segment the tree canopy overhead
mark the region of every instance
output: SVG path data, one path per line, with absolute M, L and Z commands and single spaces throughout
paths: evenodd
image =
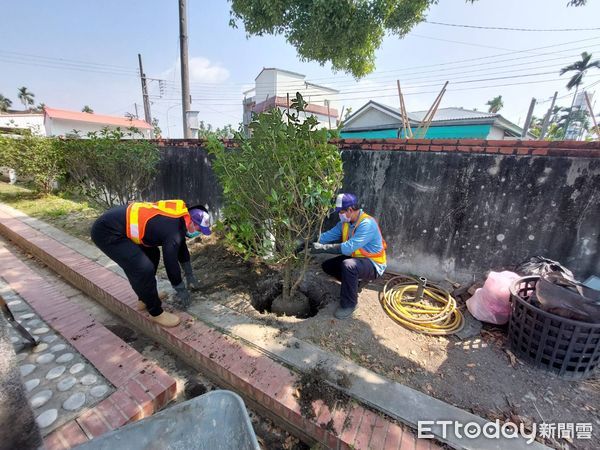
M 282 34 L 296 49 L 300 59 L 316 61 L 322 64 L 330 61 L 334 69 L 349 72 L 356 77 L 361 77 L 373 71 L 375 67 L 375 54 L 387 31 L 402 37 L 425 18 L 425 13 L 430 5 L 437 3 L 437 0 L 323 0 L 308 1 L 288 0 L 231 0 L 231 23 L 233 27 L 238 20 L 242 22 L 248 35 Z
M 350 73 L 357 78 L 367 75 L 375 69 L 375 51 L 379 48 L 386 33 L 390 33 L 402 38 L 416 25 L 425 20 L 428 8 L 439 0 L 229 0 L 231 4 L 231 17 L 230 24 L 235 27 L 238 22 L 242 23 L 248 36 L 283 35 L 296 49 L 300 58 L 304 61 L 316 61 L 323 65 L 329 61 L 334 69 Z M 584 6 L 587 0 L 568 0 L 567 6 Z M 475 4 L 478 0 L 465 0 Z

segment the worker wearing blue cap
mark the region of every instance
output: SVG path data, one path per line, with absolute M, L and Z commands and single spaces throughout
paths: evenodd
M 201 206 L 193 206 L 188 209 L 182 200 L 163 200 L 154 203 L 138 202 L 110 209 L 95 221 L 91 233 L 92 240 L 101 250 L 122 268 L 139 300 L 138 309 L 146 309 L 154 321 L 163 326 L 170 327 L 178 325 L 180 320 L 178 316 L 163 310 L 157 289 L 156 274 L 161 255 L 158 247 L 162 247 L 163 260 L 167 275 L 176 293 L 177 298 L 183 309 L 190 305 L 190 294 L 188 289 L 198 289 L 198 282 L 193 272 L 188 249 L 185 240 L 202 234 L 211 235 L 210 218 L 207 209 Z M 182 279 L 180 265 L 184 270 L 187 286 Z
M 322 267 L 325 272 L 341 281 L 340 304 L 334 314 L 337 319 L 346 319 L 352 315 L 357 305 L 359 282 L 373 280 L 384 273 L 387 265 L 386 254 L 386 244 L 376 220 L 364 212 L 360 207 L 356 195 L 349 193 L 340 193 L 336 199 L 335 209 L 339 216 L 340 221 L 331 229 L 321 234 L 319 241 L 312 244 L 312 253 L 331 253 L 340 255 L 322 262 Z

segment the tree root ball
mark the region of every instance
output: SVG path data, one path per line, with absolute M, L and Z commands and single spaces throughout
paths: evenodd
M 294 316 L 300 318 L 305 318 L 310 316 L 311 312 L 310 302 L 307 296 L 300 291 L 296 291 L 296 293 L 290 298 L 284 301 L 281 295 L 275 298 L 271 307 L 271 312 L 280 315 Z

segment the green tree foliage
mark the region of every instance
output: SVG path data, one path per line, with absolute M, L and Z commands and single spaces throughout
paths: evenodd
M 222 185 L 225 199 L 224 214 L 224 232 L 226 240 L 235 251 L 247 258 L 258 257 L 270 263 L 283 265 L 283 301 L 293 296 L 303 278 L 309 262 L 308 250 L 300 258 L 295 252 L 299 239 L 307 247 L 312 238 L 318 233 L 331 206 L 331 199 L 340 187 L 343 174 L 341 157 L 336 147 L 328 143 L 328 129 L 317 129 L 318 120 L 312 115 L 303 120 L 305 103 L 299 92 L 291 105 L 293 111 L 288 114 L 276 109 L 257 115 L 250 125 L 251 135 L 248 139 L 237 132 L 235 138 L 238 148 L 227 149 L 214 137 L 209 138 L 208 149 L 215 157 L 213 167 Z
M 211 124 L 207 124 L 203 121 L 200 121 L 199 125 L 198 134 L 198 139 L 208 139 L 212 137 L 219 139 L 230 139 L 234 137 L 235 131 L 230 123 L 221 128 L 213 128 Z
M 503 108 L 504 104 L 503 105 L 503 100 L 501 95 L 499 95 L 490 100 L 485 104 L 490 107 L 489 108 L 487 112 L 496 114 L 497 113 Z
M 287 0 L 231 0 L 231 25 L 235 27 L 238 20 L 243 24 L 248 35 L 282 34 L 296 49 L 300 58 L 305 61 L 317 61 L 322 65 L 330 61 L 334 69 L 352 73 L 356 78 L 361 77 L 373 71 L 375 67 L 375 53 L 387 32 L 403 37 L 417 24 L 425 19 L 425 14 L 429 6 L 438 0 L 329 0 L 309 1 Z
M 31 133 L 23 133 L 19 135 L 0 136 L 0 166 L 10 167 L 16 171 L 20 179 L 30 181 L 36 190 L 43 193 L 50 193 L 56 186 L 58 181 L 65 173 L 64 157 L 61 145 L 57 139 L 37 136 Z
M 600 60 L 592 61 L 591 62 L 592 54 L 585 52 L 581 53 L 581 59 L 572 64 L 561 69 L 560 74 L 561 76 L 567 73 L 571 72 L 575 72 L 568 82 L 566 86 L 570 91 L 574 87 L 578 88 L 582 83 L 584 77 L 588 70 L 593 68 L 600 69 Z
M 26 107 L 24 108 L 28 108 L 34 104 L 34 99 L 35 95 L 32 92 L 28 91 L 27 87 L 24 86 L 18 89 L 18 97 L 21 102 Z
M 0 94 L 0 111 L 3 112 L 7 112 L 9 107 L 12 105 L 12 101 L 8 98 Z
M 86 105 L 85 104 L 81 111 L 87 113 L 94 113 L 94 111 L 90 106 Z
M 300 58 L 305 61 L 316 61 L 323 65 L 329 61 L 334 69 L 348 72 L 359 78 L 371 73 L 375 68 L 375 52 L 380 46 L 385 35 L 392 34 L 402 38 L 416 25 L 426 19 L 426 13 L 430 6 L 436 4 L 438 0 L 280 0 L 229 0 L 231 4 L 231 16 L 230 25 L 236 27 L 238 22 L 242 23 L 248 36 L 283 35 L 296 49 Z M 586 0 L 568 0 L 568 6 L 585 6 Z M 474 4 L 477 0 L 467 0 Z
M 153 118 L 151 123 L 153 127 L 153 134 L 155 138 L 160 138 L 162 133 L 162 131 L 159 125 L 159 121 L 157 118 Z
M 580 84 L 581 85 L 586 74 L 591 68 L 600 69 L 600 60 L 591 61 L 592 54 L 586 52 L 582 52 L 580 60 L 561 69 L 560 74 L 561 76 L 567 73 L 574 72 L 566 86 L 570 90 L 575 86 L 575 90 L 569 114 L 563 126 L 565 135 L 566 135 L 570 124 L 574 119 L 572 116 L 571 112 L 575 113 L 574 106 Z
M 149 141 L 141 139 L 133 139 L 139 136 L 139 132 L 134 128 L 124 131 L 120 129 L 110 130 L 106 128 L 99 132 L 88 133 L 87 139 L 67 139 L 61 141 L 69 174 L 70 180 L 80 192 L 94 203 L 103 207 L 111 207 L 117 205 L 122 205 L 141 198 L 141 192 L 149 187 L 154 177 L 160 157 L 158 148 Z

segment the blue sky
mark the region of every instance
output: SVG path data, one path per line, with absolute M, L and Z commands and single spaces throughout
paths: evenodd
M 341 89 L 340 105 L 356 109 L 370 98 L 397 107 L 397 97 L 393 89 L 398 77 L 406 88 L 408 111 L 427 109 L 446 78 L 450 84 L 441 106 L 459 106 L 484 110 L 486 101 L 496 95 L 503 95 L 505 107 L 500 113 L 514 122 L 523 122 L 532 96 L 545 101 L 557 90 L 563 98 L 558 102 L 568 106 L 570 100 L 564 87 L 568 77 L 558 80 L 558 69 L 576 59 L 579 52 L 587 50 L 600 59 L 600 31 L 554 32 L 511 32 L 448 27 L 424 23 L 418 26 L 404 39 L 388 36 L 377 53 L 376 72 L 358 83 L 346 74 L 332 72 L 329 67 L 299 60 L 293 47 L 281 37 L 246 38 L 243 28 L 229 28 L 229 3 L 224 0 L 188 0 L 189 40 L 193 109 L 200 111 L 200 118 L 216 126 L 240 122 L 242 91 L 250 86 L 262 67 L 278 67 L 306 74 L 308 80 Z M 3 25 L 0 30 L 0 93 L 12 99 L 14 106 L 19 106 L 16 90 L 23 85 L 36 94 L 36 100 L 52 107 L 79 110 L 87 103 L 98 113 L 119 115 L 135 111 L 134 102 L 143 116 L 140 82 L 136 75 L 138 53 L 142 54 L 146 76 L 166 80 L 166 89 L 161 99 L 157 81 L 150 82 L 153 115 L 159 119 L 164 136 L 182 137 L 178 63 L 178 2 L 174 0 L 141 0 L 91 2 L 56 0 L 52 2 L 31 1 L 5 2 L 2 7 Z M 442 0 L 431 8 L 427 18 L 432 21 L 489 26 L 540 28 L 587 28 L 600 26 L 600 1 L 589 0 L 589 6 L 578 8 L 566 7 L 567 0 L 480 0 L 473 4 L 458 0 Z M 534 48 L 538 50 L 467 62 L 461 61 Z M 475 82 L 470 80 L 506 77 L 537 73 L 542 75 Z M 600 79 L 600 70 L 587 76 L 586 86 Z M 549 106 L 548 102 L 537 105 L 536 115 L 542 115 Z M 525 82 L 521 85 L 497 86 Z

